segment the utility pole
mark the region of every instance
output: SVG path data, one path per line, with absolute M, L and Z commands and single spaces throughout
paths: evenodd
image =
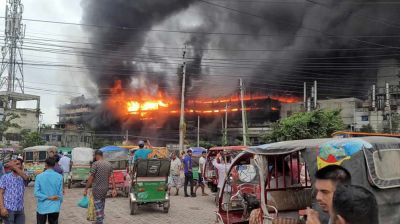
M 247 146 L 247 126 L 246 113 L 245 109 L 246 111 L 244 100 L 244 88 L 243 81 L 240 77 L 239 82 L 240 80 L 240 96 L 242 112 L 242 125 L 243 141 L 243 145 L 246 146 Z
M 128 146 L 129 142 L 128 144 L 129 140 L 129 130 L 126 130 L 126 143 Z
M 198 125 L 197 130 L 197 147 L 200 147 L 199 142 L 200 144 L 200 117 L 198 114 L 198 118 L 197 127 Z
M 388 116 L 389 126 L 390 134 L 394 133 L 393 132 L 392 117 L 391 105 L 390 98 L 390 88 L 389 83 L 386 82 L 385 85 L 385 95 L 386 101 L 385 103 L 387 115 Z
M 180 115 L 179 134 L 179 147 L 180 151 L 184 151 L 184 141 L 185 123 L 184 119 L 185 105 L 185 91 L 186 67 L 186 61 L 185 57 L 186 53 L 186 44 L 183 53 L 183 64 L 182 68 L 183 68 L 182 74 L 182 78 L 181 97 L 181 102 Z
M 304 83 L 303 92 L 304 90 L 303 97 L 304 99 L 303 100 L 304 110 L 307 111 L 307 84 L 305 81 Z
M 225 111 L 225 122 L 224 137 L 224 145 L 228 145 L 227 131 L 228 115 L 228 105 L 226 102 Z
M 314 110 L 318 109 L 317 108 L 317 97 L 318 99 L 317 94 L 317 82 L 315 79 L 314 84 Z

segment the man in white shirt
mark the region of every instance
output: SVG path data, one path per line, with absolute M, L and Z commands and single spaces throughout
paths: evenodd
M 61 158 L 59 162 L 58 162 L 63 171 L 63 178 L 65 184 L 68 180 L 68 178 L 70 171 L 72 163 L 70 158 L 67 156 L 67 152 L 64 152 L 62 157 Z
M 231 165 L 230 161 L 230 157 L 227 157 L 223 158 L 219 152 L 212 162 L 213 166 L 217 169 L 218 173 L 218 183 L 217 188 L 218 186 L 218 192 L 216 196 L 216 203 L 217 201 L 217 200 L 221 191 L 224 193 L 223 194 L 223 202 L 225 203 L 229 201 L 229 191 L 231 190 L 229 185 L 227 185 L 223 192 L 222 190 L 225 181 L 226 175 L 229 170 L 230 165 Z M 217 162 L 218 158 L 220 161 L 220 163 Z M 226 158 L 226 162 L 225 160 Z
M 181 160 L 178 158 L 177 157 L 175 153 L 172 153 L 171 158 L 170 170 L 169 183 L 168 192 L 170 195 L 171 188 L 174 187 L 176 188 L 176 194 L 174 195 L 179 195 L 179 190 L 181 186 L 180 174 L 182 166 Z
M 197 185 L 195 189 L 195 193 L 197 193 L 197 190 L 200 186 L 202 190 L 202 196 L 207 196 L 209 195 L 205 193 L 204 173 L 205 172 L 204 167 L 205 167 L 206 159 L 207 152 L 203 150 L 202 155 L 199 159 L 199 164 L 198 177 L 198 181 Z

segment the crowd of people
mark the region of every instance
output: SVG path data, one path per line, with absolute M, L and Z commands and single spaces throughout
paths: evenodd
M 60 210 L 64 195 L 64 180 L 67 176 L 70 170 L 72 164 L 70 158 L 68 158 L 66 154 L 60 155 L 52 151 L 49 156 L 45 161 L 45 170 L 40 174 L 36 176 L 34 184 L 34 195 L 36 199 L 36 216 L 37 224 L 57 224 Z M 24 159 L 20 156 L 16 159 L 14 159 L 4 165 L 8 171 L 3 173 L 0 179 L 0 215 L 4 224 L 25 224 L 24 203 L 25 188 L 31 179 L 24 171 L 23 166 Z
M 318 206 L 306 210 L 306 224 L 378 224 L 378 207 L 377 202 L 373 194 L 363 187 L 351 185 L 351 174 L 344 168 L 337 165 L 330 165 L 316 171 L 314 187 L 315 196 Z M 66 154 L 62 155 L 52 152 L 45 161 L 45 171 L 35 177 L 34 188 L 34 195 L 36 199 L 36 216 L 37 224 L 57 224 L 62 203 L 64 199 L 64 184 L 71 170 L 72 161 Z M 29 181 L 29 177 L 24 173 L 22 156 L 5 164 L 9 171 L 0 177 L 0 216 L 5 224 L 25 224 L 24 203 L 25 188 Z M 179 155 L 172 152 L 170 160 L 170 175 L 168 179 L 168 194 L 179 195 L 180 190 L 183 186 L 184 197 L 196 197 L 199 187 L 203 197 L 208 195 L 205 191 L 205 182 L 204 178 L 207 155 L 204 150 L 198 160 L 199 167 L 196 180 L 194 180 L 194 162 L 193 153 L 190 149 Z M 91 166 L 90 174 L 84 190 L 83 195 L 91 194 L 93 198 L 95 217 L 94 223 L 99 224 L 104 223 L 104 215 L 105 201 L 110 188 L 109 181 L 111 177 L 112 197 L 117 195 L 114 181 L 112 177 L 113 171 L 111 163 L 104 159 L 102 151 L 96 150 L 94 154 L 94 161 Z M 218 190 L 221 191 L 226 175 L 231 164 L 229 159 L 217 154 L 212 163 L 218 173 Z M 139 141 L 139 148 L 132 159 L 132 163 L 140 159 L 147 159 L 152 150 L 145 148 L 145 142 Z M 258 223 L 256 219 L 250 218 L 250 224 Z
M 176 190 L 174 195 L 179 195 L 179 191 L 182 186 L 183 181 L 184 195 L 186 197 L 196 197 L 198 189 L 201 188 L 201 192 L 202 196 L 209 196 L 205 191 L 205 182 L 204 177 L 206 158 L 206 151 L 203 151 L 199 159 L 199 165 L 196 181 L 194 178 L 193 163 L 193 153 L 191 149 L 190 149 L 185 152 L 187 153 L 182 153 L 179 158 L 176 153 L 172 153 L 171 156 L 170 175 L 168 181 L 169 188 L 167 193 L 171 194 L 171 191 L 174 187 Z M 188 186 L 190 189 L 190 194 L 188 194 Z

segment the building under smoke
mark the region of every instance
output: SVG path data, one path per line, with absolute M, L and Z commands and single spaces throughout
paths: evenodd
M 397 8 L 377 0 L 353 3 L 345 0 L 312 1 L 302 0 L 285 4 L 278 2 L 263 2 L 175 0 L 138 0 L 134 1 L 84 0 L 82 4 L 84 12 L 82 22 L 94 26 L 84 26 L 96 55 L 83 53 L 82 57 L 88 68 L 90 78 L 97 86 L 101 105 L 96 108 L 94 116 L 88 121 L 94 128 L 121 131 L 128 130 L 136 136 L 146 136 L 159 134 L 168 139 L 177 139 L 176 116 L 172 115 L 151 127 L 143 125 L 131 125 L 140 120 L 132 112 L 116 110 L 109 104 L 126 106 L 119 100 L 115 101 L 115 95 L 127 97 L 133 110 L 144 101 L 157 101 L 157 107 L 162 108 L 165 102 L 159 103 L 160 98 L 174 103 L 179 102 L 182 58 L 184 45 L 186 45 L 185 60 L 187 64 L 187 87 L 186 98 L 190 100 L 215 99 L 236 94 L 238 90 L 237 79 L 244 78 L 247 91 L 269 96 L 280 96 L 303 97 L 303 82 L 318 81 L 318 94 L 320 99 L 329 99 L 341 97 L 352 97 L 367 98 L 371 85 L 377 83 L 377 75 L 381 69 L 398 68 L 399 25 L 392 22 L 400 20 Z M 267 122 L 274 120 L 274 112 L 270 110 L 277 105 L 272 101 L 264 112 L 254 114 L 248 113 L 248 118 L 260 116 L 255 120 Z M 204 125 L 209 125 L 208 130 L 217 130 L 221 127 L 220 114 L 204 121 Z M 165 135 L 155 129 L 161 126 L 165 128 Z M 221 105 L 216 105 L 212 110 L 221 110 Z M 119 85 L 118 93 L 114 92 L 118 81 Z M 188 122 L 196 122 L 196 117 Z

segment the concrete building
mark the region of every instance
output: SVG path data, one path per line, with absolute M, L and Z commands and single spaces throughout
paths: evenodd
M 19 128 L 10 128 L 5 132 L 4 136 L 0 136 L 0 142 L 6 143 L 6 144 L 18 146 L 19 142 L 21 139 L 21 134 L 20 136 L 22 130 L 28 130 L 32 132 L 38 131 L 40 119 L 40 97 L 33 95 L 14 92 L 8 93 L 10 92 L 2 91 L 0 93 L 0 118 L 2 122 L 8 116 L 6 115 L 14 114 L 19 116 L 12 122 L 19 125 Z M 17 107 L 17 103 L 26 101 L 33 101 L 36 103 L 34 108 L 23 108 Z
M 341 98 L 343 99 L 338 99 L 318 100 L 318 108 L 325 110 L 337 110 L 337 109 L 341 110 L 340 114 L 342 118 L 344 123 L 349 130 L 358 130 L 364 125 L 369 123 L 363 122 L 361 121 L 366 119 L 363 116 L 367 115 L 358 109 L 363 107 L 363 101 L 359 99 L 355 98 Z M 280 115 L 281 119 L 289 116 L 295 113 L 304 111 L 304 106 L 303 102 L 297 102 L 299 103 L 283 104 L 281 106 Z
M 53 145 L 59 147 L 93 147 L 93 145 L 94 133 L 89 131 L 81 130 L 69 130 L 63 129 L 56 128 L 52 129 L 48 129 L 42 130 L 41 135 L 48 145 Z
M 86 99 L 84 95 L 77 97 L 72 99 L 70 103 L 59 106 L 59 125 L 64 128 L 68 130 L 83 130 L 89 128 L 88 120 L 98 104 L 95 99 Z

